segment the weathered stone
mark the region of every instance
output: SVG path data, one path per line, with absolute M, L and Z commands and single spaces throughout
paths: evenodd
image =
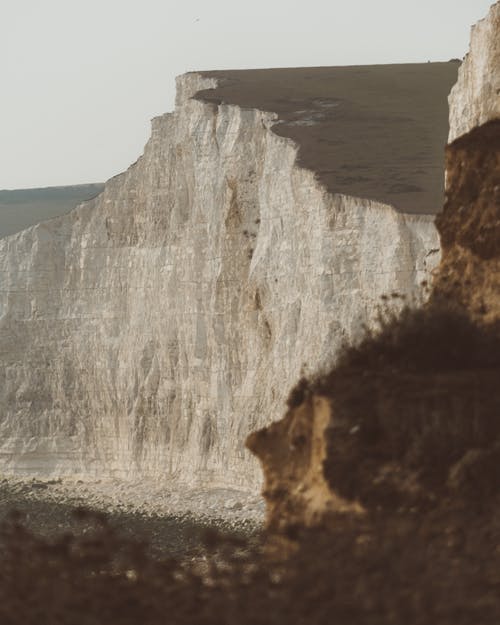
M 267 503 L 268 525 L 273 528 L 328 524 L 329 513 L 352 509 L 399 511 L 433 506 L 447 497 L 464 498 L 482 507 L 498 490 L 498 466 L 500 442 L 500 396 L 498 385 L 500 374 L 500 123 L 497 84 L 500 73 L 500 3 L 493 5 L 487 18 L 473 29 L 471 48 L 451 97 L 451 142 L 446 151 L 447 196 L 443 213 L 437 217 L 443 255 L 429 301 L 421 310 L 407 311 L 397 320 L 346 353 L 329 373 L 302 380 L 291 394 L 285 418 L 249 436 L 248 447 L 260 458 L 265 476 L 264 495 Z
M 487 16 L 473 27 L 471 33 L 470 49 L 459 70 L 458 81 L 452 90 L 449 98 L 450 112 L 450 122 L 449 143 L 489 121 L 500 118 L 500 3 L 496 2 L 491 7 Z
M 380 203 L 327 193 L 312 173 L 297 166 L 295 144 L 271 132 L 275 116 L 258 110 L 201 102 L 190 98 L 200 89 L 215 86 L 215 82 L 191 73 L 179 78 L 176 112 L 153 119 L 152 135 L 141 158 L 124 173 L 108 181 L 102 195 L 70 213 L 0 241 L 0 458 L 3 473 L 46 475 L 77 474 L 175 480 L 188 484 L 257 488 L 261 480 L 257 464 L 242 444 L 248 434 L 280 414 L 288 390 L 304 366 L 314 370 L 332 361 L 342 341 L 353 339 L 376 312 L 382 294 L 397 291 L 409 298 L 418 297 L 419 286 L 440 259 L 437 237 L 431 216 L 406 216 Z

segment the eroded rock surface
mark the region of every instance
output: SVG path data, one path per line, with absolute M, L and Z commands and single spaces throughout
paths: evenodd
M 500 118 L 500 5 L 497 1 L 491 8 L 487 16 L 472 28 L 471 35 L 470 50 L 460 68 L 458 80 L 449 97 L 450 111 L 450 124 L 449 143 L 491 120 Z
M 196 92 L 216 86 L 216 81 L 191 73 L 179 79 L 176 112 L 156 118 L 143 156 L 128 171 L 110 180 L 100 196 L 70 213 L 0 241 L 0 455 L 2 471 L 17 474 L 75 474 L 172 480 L 190 485 L 259 488 L 260 470 L 242 443 L 247 435 L 280 413 L 289 388 L 305 364 L 314 370 L 334 358 L 342 341 L 354 338 L 374 313 L 383 293 L 394 290 L 414 298 L 440 256 L 437 236 L 430 216 L 407 216 L 377 202 L 327 193 L 312 173 L 296 165 L 296 145 L 270 131 L 276 116 L 257 110 L 190 99 Z
M 449 145 L 446 152 L 447 168 L 447 199 L 443 212 L 436 221 L 441 238 L 443 256 L 436 282 L 435 291 L 465 307 L 480 323 L 494 323 L 500 321 L 500 118 L 492 120 L 462 136 Z
M 472 30 L 470 51 L 460 69 L 458 81 L 450 96 L 450 142 L 446 151 L 446 175 L 447 179 L 446 202 L 443 211 L 436 220 L 443 250 L 443 255 L 435 291 L 459 302 L 481 323 L 491 323 L 500 320 L 500 3 L 496 2 L 491 8 L 486 18 L 480 21 Z
M 348 510 L 361 512 L 387 510 L 391 514 L 446 505 L 447 498 L 468 502 L 481 507 L 499 491 L 498 462 L 500 455 L 500 394 L 498 388 L 500 373 L 500 123 L 496 85 L 500 72 L 500 2 L 473 31 L 471 48 L 451 97 L 451 142 L 446 151 L 447 190 L 444 211 L 436 218 L 444 253 L 428 303 L 419 310 L 406 309 L 400 318 L 386 321 L 377 335 L 368 334 L 361 343 L 343 353 L 338 364 L 329 372 L 301 381 L 290 394 L 288 411 L 282 420 L 252 435 L 247 443 L 263 463 L 269 527 L 307 526 L 326 523 L 329 514 Z
M 273 130 L 279 135 L 291 139 L 298 145 L 298 163 L 312 172 L 330 193 L 366 198 L 390 205 L 405 213 L 435 214 L 441 210 L 444 187 L 443 150 L 447 142 L 448 124 L 447 96 L 456 79 L 459 62 L 453 61 L 444 63 L 404 64 L 390 65 L 271 69 L 204 72 L 204 76 L 218 80 L 217 88 L 200 92 L 197 97 L 207 101 L 255 108 L 276 113 L 279 119 Z

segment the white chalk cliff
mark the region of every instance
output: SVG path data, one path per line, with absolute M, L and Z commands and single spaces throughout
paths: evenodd
M 452 90 L 449 98 L 450 114 L 450 126 L 449 139 L 450 143 L 461 136 L 489 121 L 500 118 L 500 2 L 496 2 L 490 9 L 486 17 L 472 27 L 469 51 L 460 67 L 457 82 Z
M 357 337 L 380 303 L 380 295 L 396 291 L 412 298 L 439 260 L 439 243 L 432 216 L 407 216 L 384 204 L 325 192 L 312 173 L 295 165 L 296 145 L 272 133 L 273 115 L 262 111 L 191 100 L 193 93 L 216 84 L 193 72 L 179 78 L 176 112 L 156 118 L 143 156 L 124 173 L 108 181 L 103 194 L 64 216 L 48 221 L 0 241 L 0 470 L 4 473 L 43 475 L 77 474 L 170 480 L 189 485 L 221 485 L 257 489 L 261 479 L 257 462 L 242 446 L 247 434 L 281 416 L 285 398 L 305 365 L 312 372 L 331 362 L 342 341 Z

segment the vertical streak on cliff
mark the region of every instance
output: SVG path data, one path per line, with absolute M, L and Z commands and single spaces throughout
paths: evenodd
M 225 105 L 215 106 L 190 99 L 194 93 L 215 83 L 190 73 L 179 79 L 176 112 L 153 119 L 152 134 L 142 157 L 124 173 L 108 181 L 102 195 L 70 213 L 0 241 L 0 462 L 4 472 L 45 475 L 77 473 L 177 481 L 188 484 L 256 487 L 261 480 L 256 464 L 242 445 L 247 434 L 279 414 L 288 389 L 305 363 L 313 370 L 331 360 L 342 341 L 354 337 L 376 307 L 382 294 L 396 288 L 411 298 L 436 262 L 437 237 L 430 217 L 407 217 L 382 204 L 324 192 L 312 173 L 297 167 L 295 144 L 272 133 L 273 116 L 257 110 Z

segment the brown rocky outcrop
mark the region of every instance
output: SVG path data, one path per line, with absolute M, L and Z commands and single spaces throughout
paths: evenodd
M 268 519 L 270 528 L 278 530 L 290 526 L 295 518 L 301 524 L 314 525 L 321 521 L 327 513 L 338 510 L 360 512 L 362 508 L 355 502 L 349 502 L 337 494 L 329 485 L 323 467 L 328 455 L 327 443 L 328 437 L 325 431 L 329 426 L 331 418 L 330 403 L 327 397 L 312 394 L 304 380 L 299 385 L 289 401 L 290 409 L 283 420 L 250 435 L 247 441 L 248 447 L 259 456 L 266 474 L 266 487 L 264 493 L 268 506 Z M 298 397 L 302 400 L 296 405 L 292 402 Z
M 459 79 L 450 97 L 450 143 L 446 149 L 446 202 L 436 221 L 444 251 L 427 304 L 416 311 L 406 306 L 400 316 L 381 318 L 380 332 L 368 334 L 358 346 L 347 348 L 332 371 L 300 382 L 290 396 L 284 419 L 250 436 L 247 445 L 261 460 L 265 476 L 264 495 L 268 505 L 268 523 L 271 528 L 328 525 L 329 515 L 344 511 L 423 511 L 458 499 L 479 507 L 500 489 L 498 466 L 500 462 L 500 329 L 500 90 L 491 86 L 498 84 L 500 73 L 500 3 L 496 2 L 485 19 L 473 29 L 471 50 L 459 72 Z M 459 117 L 459 110 L 467 110 L 466 119 Z
M 462 311 L 434 302 L 420 311 L 405 310 L 398 321 L 387 322 L 379 334 L 366 337 L 360 345 L 345 351 L 337 366 L 330 372 L 299 384 L 290 396 L 288 411 L 282 420 L 249 436 L 248 446 L 261 459 L 266 481 L 264 493 L 268 506 L 268 524 L 272 529 L 323 524 L 340 511 L 361 513 L 384 509 L 390 513 L 429 508 L 448 498 L 463 497 L 474 505 L 500 488 L 499 472 L 490 468 L 500 457 L 500 395 L 497 388 L 500 375 L 500 340 L 489 328 L 476 325 Z
M 476 128 L 446 147 L 447 197 L 443 212 L 437 217 L 436 222 L 440 234 L 442 249 L 442 259 L 434 288 L 436 295 L 440 294 L 452 299 L 466 308 L 474 318 L 481 322 L 494 323 L 500 319 L 500 118 Z
M 442 247 L 442 260 L 434 286 L 435 296 L 442 295 L 462 306 L 480 323 L 495 324 L 500 318 L 500 3 L 496 2 L 490 9 L 487 17 L 474 26 L 471 33 L 470 50 L 459 70 L 458 80 L 449 97 L 450 113 L 449 144 L 446 149 L 446 200 L 443 211 L 436 220 Z

